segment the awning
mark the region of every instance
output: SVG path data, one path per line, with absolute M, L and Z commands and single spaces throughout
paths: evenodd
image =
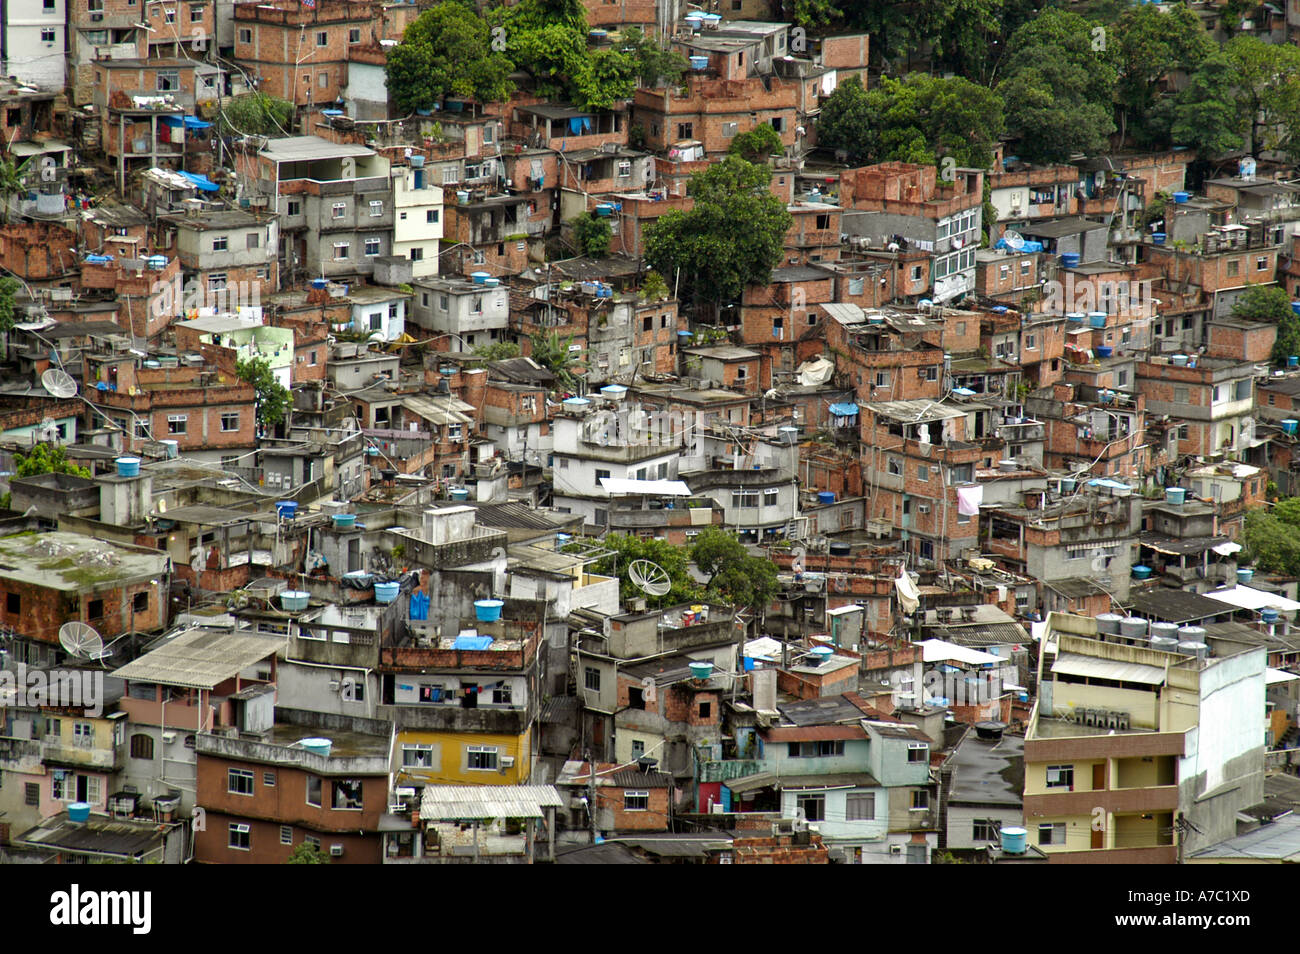
M 845 417 L 856 416 L 859 412 L 859 406 L 855 403 L 834 403 L 830 405 L 830 413 L 835 416 Z
M 1247 610 L 1259 610 L 1265 608 L 1274 608 L 1287 612 L 1293 612 L 1300 609 L 1300 603 L 1281 596 L 1245 586 L 1238 585 L 1233 587 L 1204 593 L 1203 596 Z
M 646 494 L 660 496 L 674 496 L 683 497 L 690 496 L 691 491 L 685 482 L 678 480 L 647 480 L 624 478 L 605 477 L 600 479 L 601 486 L 610 494 Z
M 182 170 L 178 174 L 202 191 L 214 192 L 219 190 L 219 186 L 204 176 L 190 173 Z
M 403 397 L 402 402 L 403 407 L 411 411 L 423 419 L 437 425 L 464 424 L 470 423 L 472 419 L 458 410 L 455 406 L 464 403 L 457 400 L 453 403 L 441 404 L 430 398 L 414 395 Z
M 1098 678 L 1151 685 L 1163 685 L 1166 677 L 1164 669 L 1152 666 L 1108 660 L 1071 653 L 1062 653 L 1052 665 L 1051 672 L 1090 678 Z

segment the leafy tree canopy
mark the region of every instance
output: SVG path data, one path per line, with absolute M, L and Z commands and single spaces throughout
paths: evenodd
M 569 349 L 573 342 L 573 336 L 561 339 L 557 332 L 548 332 L 531 336 L 531 358 L 556 376 L 557 382 L 564 390 L 573 391 L 577 389 L 577 379 L 584 369 L 579 358 Z
M 237 373 L 240 378 L 254 386 L 256 394 L 256 411 L 258 423 L 265 427 L 273 427 L 284 419 L 292 405 L 292 395 L 276 378 L 267 359 L 259 357 L 240 361 L 237 365 Z
M 780 135 L 770 123 L 761 123 L 749 131 L 739 134 L 733 138 L 728 150 L 730 154 L 737 155 L 751 163 L 764 163 L 771 156 L 784 154 L 785 147 Z
M 598 574 L 617 577 L 620 581 L 620 598 L 625 602 L 640 598 L 661 602 L 665 606 L 694 602 L 701 598 L 702 590 L 690 574 L 690 562 L 686 548 L 675 546 L 664 541 L 650 539 L 646 540 L 633 536 L 610 532 L 600 542 L 602 547 L 614 551 L 611 555 L 595 563 L 593 569 Z M 627 571 L 635 560 L 647 560 L 657 564 L 665 570 L 671 582 L 670 592 L 661 598 L 649 597 L 631 581 Z
M 305 841 L 295 846 L 285 864 L 332 864 L 331 858 L 319 847 Z
M 682 296 L 697 304 L 707 303 L 715 305 L 738 298 L 747 284 L 766 283 L 782 255 L 784 238 L 792 220 L 782 201 L 766 189 L 771 171 L 732 154 L 692 177 L 688 190 L 696 199 L 695 207 L 688 211 L 673 210 L 663 216 L 645 231 L 645 260 L 664 276 L 680 274 Z
M 436 6 L 423 12 L 407 29 L 401 42 L 389 50 L 386 67 L 388 90 L 399 111 L 430 110 L 447 95 L 471 97 L 481 102 L 504 100 L 514 88 L 508 77 L 515 65 L 504 53 L 494 49 L 489 25 L 468 0 L 444 0 Z
M 575 240 L 583 254 L 595 258 L 607 256 L 610 251 L 612 236 L 611 226 L 607 218 L 588 212 L 575 217 L 572 221 Z
M 1248 288 L 1232 307 L 1232 317 L 1264 322 L 1276 326 L 1277 332 L 1272 358 L 1275 363 L 1284 364 L 1289 355 L 1300 355 L 1300 319 L 1292 311 L 1290 297 L 1282 287 L 1255 285 Z
M 1246 553 L 1260 570 L 1292 576 L 1300 575 L 1300 497 L 1280 499 L 1270 510 L 1260 509 L 1246 513 L 1243 537 Z
M 867 92 L 855 76 L 839 86 L 824 104 L 818 128 L 819 141 L 828 147 L 846 151 L 850 163 L 861 164 L 895 161 L 935 164 L 949 157 L 959 166 L 989 167 L 993 160 L 993 148 L 1004 129 L 1003 104 L 998 93 L 960 77 L 945 79 L 917 73 L 898 79 L 883 77 L 878 87 Z
M 1193 73 L 1217 48 L 1205 30 L 1199 17 L 1183 4 L 1157 9 L 1155 5 L 1144 4 L 1133 7 L 1121 15 L 1115 26 L 1115 60 L 1118 73 L 1115 94 L 1121 110 L 1121 137 L 1131 130 L 1141 145 L 1165 145 L 1168 141 L 1170 120 L 1167 100 L 1162 94 L 1161 85 L 1173 72 Z
M 1064 162 L 1076 153 L 1096 153 L 1108 149 L 1108 136 L 1114 131 L 1113 100 L 1117 73 L 1105 41 L 1104 28 L 1069 11 L 1048 7 L 1010 37 L 1006 68 L 1007 79 L 997 88 L 1005 103 L 1009 131 L 1021 138 L 1017 149 L 1024 159 L 1039 162 Z
M 72 464 L 67 460 L 65 448 L 61 445 L 50 443 L 41 443 L 35 445 L 29 453 L 25 454 L 20 452 L 15 455 L 17 477 L 29 477 L 48 473 L 65 474 L 88 478 L 92 476 L 89 469 Z
M 296 109 L 293 103 L 272 96 L 263 92 L 256 91 L 239 95 L 225 101 L 218 117 L 218 125 L 223 135 L 256 135 L 272 137 L 283 136 L 290 133 Z
M 702 531 L 691 549 L 691 558 L 701 573 L 709 577 L 706 589 L 707 596 L 714 601 L 740 607 L 765 608 L 775 596 L 778 589 L 776 568 L 769 560 L 751 555 L 735 535 L 718 528 L 711 527 Z

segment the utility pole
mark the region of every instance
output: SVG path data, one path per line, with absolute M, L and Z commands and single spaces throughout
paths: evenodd
M 596 774 L 595 763 L 589 750 L 587 754 L 587 763 L 589 768 L 588 779 L 588 808 L 589 826 L 591 838 L 591 844 L 596 844 L 598 839 L 596 816 Z

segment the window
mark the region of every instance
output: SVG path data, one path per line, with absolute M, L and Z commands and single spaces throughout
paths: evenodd
M 227 412 L 221 414 L 220 425 L 221 431 L 226 432 L 237 431 L 239 427 L 240 414 L 236 412 Z
M 877 371 L 875 375 L 875 385 L 878 387 L 888 387 L 890 382 L 890 376 L 888 371 Z
M 631 177 L 632 166 L 630 160 L 624 160 L 618 162 L 617 173 L 618 177 L 623 178 Z
M 382 200 L 371 200 L 369 203 L 370 217 L 378 217 L 383 215 L 383 204 Z
M 925 789 L 912 790 L 911 797 L 911 806 L 910 810 L 915 811 L 927 810 L 929 806 L 929 792 Z
M 321 846 L 321 842 L 319 838 L 314 836 L 304 836 L 303 843 L 314 849 L 319 850 Z
M 631 756 L 635 761 L 645 756 L 645 741 L 640 739 L 634 739 L 631 743 Z
M 887 460 L 887 470 L 890 475 L 902 476 L 902 462 L 898 459 L 890 456 Z
M 151 736 L 144 734 L 132 734 L 130 742 L 130 756 L 134 758 L 152 760 L 154 757 L 154 741 Z
M 225 290 L 227 286 L 227 273 L 210 273 L 208 277 L 208 287 L 210 292 L 216 292 Z
M 595 480 L 598 485 L 602 479 L 611 479 L 611 471 L 604 469 L 597 469 L 595 472 Z
M 363 808 L 363 793 L 361 780 L 351 779 L 338 780 L 333 783 L 333 800 L 332 807 L 337 810 L 358 810 Z
M 231 849 L 244 850 L 250 850 L 251 841 L 250 836 L 250 825 L 245 823 L 230 823 L 228 827 L 229 835 L 229 839 L 228 844 Z
M 724 138 L 733 138 L 737 133 L 738 124 L 735 122 L 727 122 L 722 124 L 722 134 Z
M 1174 402 L 1178 404 L 1185 405 L 1189 403 L 1190 399 L 1189 387 L 1174 387 Z
M 699 718 L 704 719 L 711 718 L 711 702 L 704 701 L 706 702 L 700 702 L 698 709 Z
M 493 689 L 492 702 L 496 704 L 508 705 L 512 703 L 512 687 L 508 684 L 504 684 Z
M 9 614 L 19 614 L 21 610 L 21 599 L 19 594 L 13 593 L 6 594 L 6 609 Z
M 498 748 L 493 746 L 471 746 L 466 746 L 467 768 L 474 770 L 495 770 L 498 765 Z
M 796 803 L 799 814 L 807 821 L 822 821 L 825 817 L 825 797 L 823 793 L 814 794 L 798 794 Z
M 276 773 L 268 771 L 263 773 L 263 785 L 266 787 L 276 787 Z
M 341 202 L 332 204 L 332 217 L 336 219 L 343 218 L 346 212 L 346 203 Z
M 431 768 L 433 764 L 434 745 L 430 744 L 407 744 L 403 743 L 402 748 L 403 767 L 410 768 Z
M 928 745 L 924 743 L 909 743 L 908 754 L 908 761 L 913 763 L 918 762 L 928 762 L 929 758 L 928 749 Z
M 40 801 L 40 787 L 38 783 L 24 783 L 24 804 L 27 806 L 38 806 Z
M 180 89 L 179 78 L 179 71 L 172 69 L 164 70 L 160 69 L 157 73 L 156 82 L 156 89 L 161 92 L 168 91 L 177 91 Z
M 1066 825 L 1062 822 L 1055 823 L 1043 823 L 1038 826 L 1040 846 L 1064 845 L 1066 841 Z
M 238 32 L 238 42 L 242 44 L 248 44 L 252 42 L 252 33 L 251 29 L 241 28 Z
M 693 138 L 693 124 L 688 122 L 686 123 L 677 123 L 677 139 L 689 139 Z
M 922 277 L 922 268 L 919 264 L 911 267 L 911 281 L 920 281 Z
M 590 667 L 585 667 L 584 672 L 584 681 L 585 689 L 591 691 L 599 692 L 601 688 L 601 674 L 598 668 Z
M 350 243 L 346 242 L 336 242 L 334 245 L 334 260 L 345 260 L 349 258 L 350 254 Z
M 767 507 L 776 506 L 779 500 L 779 489 L 775 488 L 768 488 L 763 491 L 763 505 Z
M 930 469 L 928 465 L 924 464 L 919 464 L 917 467 L 917 480 L 928 482 L 930 478 Z
M 992 819 L 975 819 L 973 823 L 972 838 L 975 841 L 994 842 L 999 841 L 999 823 Z
M 349 29 L 348 38 L 348 42 L 351 44 L 356 44 L 361 42 L 361 30 L 358 28 Z
M 280 828 L 280 843 L 283 845 L 292 845 L 293 835 L 293 830 L 291 826 L 282 826 Z
M 631 791 L 625 790 L 623 794 L 624 796 L 624 810 L 629 812 L 634 811 L 648 811 L 648 791 Z
M 165 23 L 175 23 L 175 9 L 167 9 L 164 12 Z
M 306 804 L 316 807 L 321 807 L 322 803 L 321 801 L 322 785 L 320 777 L 314 776 L 310 776 L 306 777 L 305 798 Z
M 104 615 L 104 603 L 103 599 L 93 599 L 88 602 L 87 611 L 88 618 L 93 619 L 101 619 Z
M 260 237 L 258 233 L 248 233 L 246 236 L 246 249 L 251 250 L 258 249 L 260 246 Z
M 254 788 L 254 774 L 251 770 L 233 769 L 228 769 L 228 793 L 252 796 Z
M 94 728 L 93 723 L 81 722 L 74 722 L 74 746 L 81 748 L 93 748 Z
M 844 755 L 844 740 L 822 740 L 820 741 L 798 742 L 788 743 L 788 755 L 792 758 L 806 758 L 840 756 Z
M 289 200 L 286 205 L 286 214 L 289 216 L 296 216 L 301 214 L 301 200 Z
M 54 28 L 41 28 L 41 38 L 42 42 L 49 43 L 55 42 L 56 36 L 56 32 Z
M 1049 765 L 1046 770 L 1046 787 L 1051 788 L 1060 788 L 1073 789 L 1074 771 L 1073 765 L 1061 765 L 1053 766 Z
M 423 260 L 423 248 L 418 247 L 414 247 L 409 250 L 410 254 L 410 260 L 414 262 Z M 445 295 L 443 299 L 445 302 Z
M 856 793 L 846 796 L 846 821 L 852 821 L 875 820 L 875 793 Z
M 168 433 L 174 435 L 185 435 L 187 432 L 187 415 L 169 415 L 167 419 Z
M 1268 260 L 1267 256 L 1259 256 L 1256 260 L 1256 270 L 1262 271 L 1267 269 L 1268 265 Z
M 215 252 L 228 250 L 228 236 L 225 235 L 213 236 L 212 250 Z
M 370 237 L 365 239 L 364 248 L 364 254 L 369 257 L 378 256 L 381 251 L 381 240 L 377 237 Z
M 1231 277 L 1239 275 L 1240 260 L 1234 259 L 1226 262 L 1226 274 Z
M 321 31 L 316 33 L 316 43 L 317 47 L 324 47 L 328 45 L 328 33 L 325 31 Z

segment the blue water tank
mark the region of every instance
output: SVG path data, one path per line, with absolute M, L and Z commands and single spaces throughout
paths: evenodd
M 1027 830 L 1022 827 L 1005 827 L 1000 830 L 1001 846 L 1005 854 L 1024 855 L 1027 849 Z
M 1173 197 L 1176 204 L 1185 204 L 1191 197 L 1191 193 L 1184 191 L 1177 191 L 1173 193 Z
M 1063 253 L 1060 257 L 1062 267 L 1069 268 L 1074 268 L 1078 266 L 1080 262 L 1080 255 L 1077 253 Z
M 1160 232 L 1155 232 L 1152 236 L 1153 243 L 1159 246 L 1163 246 L 1167 237 L 1166 233 Z
M 833 492 L 818 492 L 818 500 L 820 504 L 833 504 L 836 499 L 836 494 Z

